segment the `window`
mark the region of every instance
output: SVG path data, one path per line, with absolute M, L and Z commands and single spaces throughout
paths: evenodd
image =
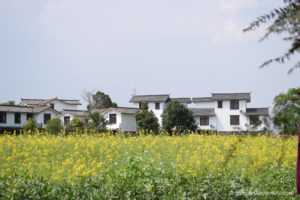
M 160 109 L 160 103 L 155 103 L 155 109 L 158 110 Z
M 110 114 L 109 117 L 109 124 L 116 124 L 117 119 L 116 118 L 116 114 Z
M 54 104 L 52 103 L 50 103 L 50 106 L 53 110 L 54 108 Z
M 6 123 L 6 112 L 0 112 L 0 123 Z
M 231 100 L 230 103 L 230 109 L 233 110 L 238 110 L 239 108 L 239 100 Z
M 30 120 L 28 119 L 33 118 L 33 114 L 31 113 L 27 113 L 27 120 Z
M 254 116 L 250 116 L 250 125 L 258 125 L 259 123 L 259 116 L 257 115 L 252 115 Z
M 240 124 L 239 120 L 240 122 L 239 117 L 239 115 L 231 115 L 230 118 L 230 125 L 239 125 Z
M 204 117 L 200 117 L 200 126 L 208 126 L 209 124 L 209 117 L 207 116 L 202 116 Z
M 64 116 L 64 125 L 66 126 L 70 124 L 70 116 Z
M 44 114 L 44 124 L 48 124 L 47 123 L 51 118 L 51 114 Z
M 15 119 L 14 120 L 15 124 L 20 124 L 21 122 L 21 114 L 19 113 L 15 113 Z
M 218 101 L 218 108 L 222 108 L 223 106 L 223 102 L 222 101 Z

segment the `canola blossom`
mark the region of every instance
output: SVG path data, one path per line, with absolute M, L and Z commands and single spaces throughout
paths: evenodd
M 151 198 L 180 198 L 184 195 L 192 195 L 189 197 L 199 199 L 195 195 L 201 194 L 201 199 L 206 194 L 215 194 L 214 187 L 221 187 L 214 184 L 231 183 L 238 178 L 241 187 L 234 189 L 229 186 L 229 190 L 236 190 L 236 194 L 247 186 L 249 190 L 279 190 L 289 192 L 293 191 L 293 180 L 297 149 L 297 137 L 283 138 L 279 136 L 269 136 L 261 135 L 255 136 L 247 135 L 243 136 L 231 135 L 205 135 L 167 136 L 156 136 L 148 135 L 129 137 L 121 134 L 116 136 L 101 134 L 76 134 L 65 136 L 41 135 L 0 135 L 0 180 L 9 179 L 10 174 L 15 174 L 10 180 L 26 175 L 26 179 L 40 178 L 55 185 L 64 184 L 77 184 L 84 180 L 90 180 L 103 184 L 101 190 L 101 198 L 109 199 L 113 196 L 121 198 L 140 198 L 144 199 Z M 202 194 L 200 183 L 206 185 L 207 179 L 211 181 L 212 190 Z M 170 188 L 174 188 L 174 193 L 169 195 Z M 282 183 L 289 184 L 289 186 L 281 187 Z M 132 191 L 144 191 L 137 194 Z M 232 191 L 228 191 L 228 195 L 232 195 Z M 187 184 L 189 189 L 184 189 Z M 115 191 L 110 191 L 113 187 Z M 8 197 L 3 194 L 3 198 Z

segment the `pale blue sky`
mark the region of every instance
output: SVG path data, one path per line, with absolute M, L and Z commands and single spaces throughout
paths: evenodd
M 282 0 L 127 0 L 46 0 L 42 1 L 32 0 L 0 0 L 0 68 L 1 72 L 0 85 L 0 102 L 11 100 L 18 101 L 22 98 L 81 98 L 84 90 L 94 91 L 101 90 L 107 93 L 121 106 L 130 106 L 128 101 L 132 92 L 132 86 L 135 85 L 138 94 L 160 94 L 168 93 L 175 97 L 190 97 L 209 96 L 211 92 L 252 92 L 252 101 L 250 106 L 272 106 L 273 97 L 280 92 L 286 91 L 288 88 L 300 86 L 300 70 L 295 71 L 292 75 L 287 75 L 287 70 L 300 58 L 297 54 L 291 62 L 282 65 L 273 65 L 264 69 L 257 68 L 265 60 L 272 57 L 281 55 L 289 45 L 274 37 L 261 43 L 257 42 L 263 34 L 264 28 L 257 31 L 245 34 L 241 30 L 258 16 L 281 4 Z

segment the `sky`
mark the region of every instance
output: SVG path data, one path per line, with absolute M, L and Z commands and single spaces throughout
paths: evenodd
M 283 42 L 277 34 L 262 42 L 258 42 L 264 33 L 266 26 L 248 33 L 242 31 L 257 17 L 281 5 L 283 0 L 126 0 L 45 0 L 41 1 L 31 0 L 0 0 L 0 102 L 11 100 L 19 102 L 21 98 L 45 98 L 80 99 L 83 104 L 82 96 L 85 91 L 104 91 L 120 106 L 130 106 L 129 100 L 135 87 L 136 94 L 171 94 L 171 97 L 204 97 L 216 92 L 251 92 L 251 100 L 250 107 L 271 107 L 274 96 L 291 88 L 300 86 L 300 68 L 288 76 L 287 71 L 300 59 L 299 55 L 295 55 L 291 60 L 283 65 L 274 64 L 264 69 L 259 69 L 260 64 L 266 60 L 284 54 L 290 43 Z

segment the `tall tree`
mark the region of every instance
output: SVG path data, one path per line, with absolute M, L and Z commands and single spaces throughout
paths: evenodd
M 261 40 L 267 39 L 269 35 L 274 34 L 283 35 L 283 41 L 289 41 L 291 44 L 289 48 L 284 55 L 274 58 L 267 60 L 259 67 L 263 67 L 270 64 L 274 62 L 283 63 L 290 58 L 290 56 L 296 53 L 299 53 L 300 49 L 300 0 L 283 0 L 284 4 L 282 7 L 275 9 L 268 14 L 263 15 L 259 17 L 254 21 L 244 30 L 245 32 L 255 30 L 261 25 L 272 21 L 271 25 L 269 25 L 264 36 L 263 36 Z M 289 69 L 288 73 L 292 73 L 294 69 L 300 68 L 300 61 L 298 61 L 293 67 Z
M 278 126 L 282 129 L 283 133 L 286 134 L 296 135 L 297 133 L 297 128 L 300 122 L 300 87 L 296 88 L 289 89 L 287 93 L 281 93 L 274 98 L 274 106 L 273 110 L 274 114 L 274 124 Z
M 153 131 L 156 135 L 158 133 L 159 125 L 158 120 L 153 112 L 154 111 L 152 111 L 148 109 L 148 105 L 146 103 L 142 103 L 141 109 L 135 114 L 136 122 L 137 122 L 137 126 L 139 130 Z
M 88 110 L 99 109 L 107 108 L 112 107 L 117 107 L 117 104 L 111 100 L 110 96 L 100 91 L 97 91 L 97 92 L 93 94 L 92 92 L 85 92 L 83 96 L 84 100 L 88 103 L 87 108 Z
M 180 133 L 186 131 L 186 130 L 195 131 L 197 126 L 193 118 L 192 112 L 186 107 L 179 102 L 177 101 L 168 101 L 167 106 L 162 115 L 162 124 L 164 129 L 170 133 L 173 131 L 179 132 Z

